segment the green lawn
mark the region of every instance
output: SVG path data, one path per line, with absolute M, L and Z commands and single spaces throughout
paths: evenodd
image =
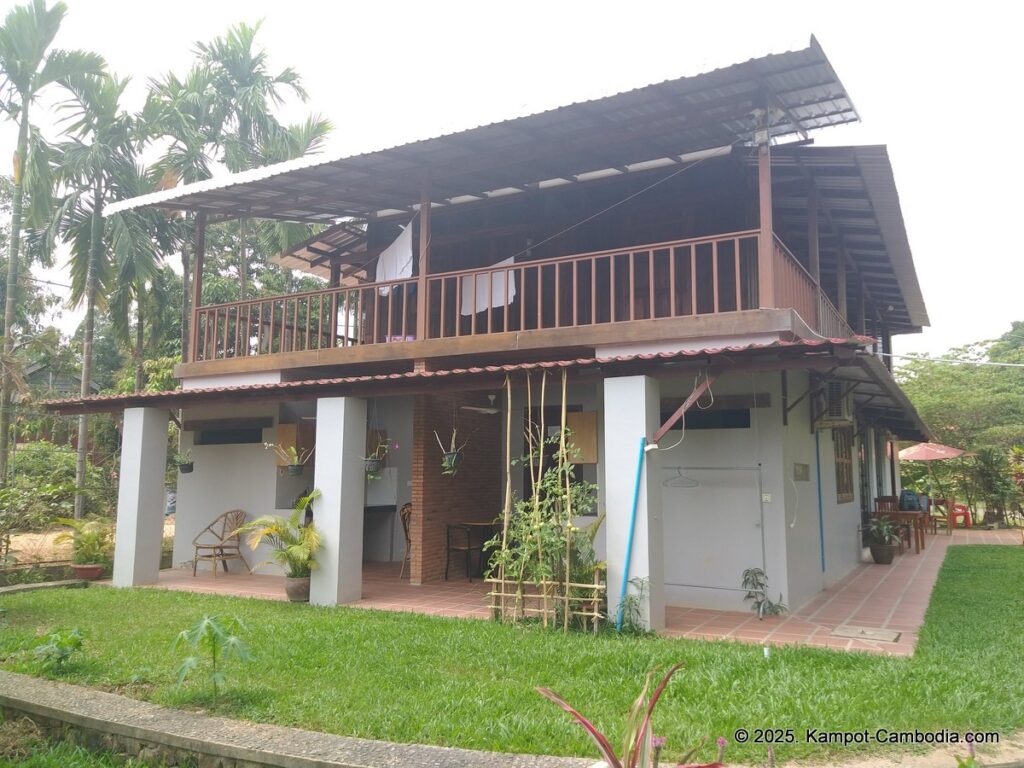
M 1019 674 L 1024 646 L 1024 547 L 950 547 L 914 658 L 890 658 L 806 648 L 777 648 L 767 660 L 758 646 L 638 637 L 561 635 L 473 620 L 457 620 L 353 609 L 321 609 L 282 603 L 149 590 L 118 591 L 98 588 L 13 595 L 3 599 L 7 626 L 0 634 L 0 654 L 8 670 L 32 672 L 30 663 L 14 654 L 48 629 L 78 627 L 86 633 L 85 653 L 62 677 L 71 682 L 92 685 L 180 708 L 210 704 L 199 678 L 177 689 L 173 672 L 179 657 L 169 651 L 174 636 L 206 613 L 236 614 L 248 625 L 246 638 L 257 660 L 230 670 L 228 689 L 218 708 L 229 716 L 371 738 L 506 751 L 593 756 L 589 743 L 569 718 L 533 691 L 538 684 L 553 688 L 618 737 L 620 722 L 648 669 L 682 660 L 687 664 L 671 685 L 655 717 L 655 732 L 669 737 L 668 757 L 703 736 L 731 738 L 736 728 L 797 728 L 797 744 L 777 748 L 779 758 L 848 754 L 858 748 L 803 744 L 803 727 L 849 730 L 892 728 L 995 730 L 1005 735 L 1024 726 L 1024 675 Z M 764 756 L 761 746 L 730 744 L 728 760 L 749 763 Z

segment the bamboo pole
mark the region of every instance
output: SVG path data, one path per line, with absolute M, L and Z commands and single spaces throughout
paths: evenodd
M 566 438 L 567 420 L 567 370 L 563 368 L 562 373 L 562 393 L 560 439 L 560 455 L 559 459 L 560 467 L 565 483 L 565 524 L 563 529 L 565 538 L 565 587 L 564 602 L 563 631 L 567 633 L 569 626 L 569 600 L 571 577 L 572 510 L 571 499 L 571 477 L 567 467 L 568 463 Z
M 505 560 L 508 544 L 508 531 L 511 517 L 512 501 L 511 457 L 512 399 L 512 391 L 511 378 L 507 375 L 505 381 L 507 397 L 506 418 L 506 484 L 503 517 L 502 544 L 501 543 L 502 559 L 499 568 L 499 579 L 504 582 L 505 572 Z M 503 621 L 505 614 L 505 603 L 504 594 L 501 596 L 501 616 Z
M 541 378 L 539 413 L 539 435 L 538 467 L 537 474 L 539 482 L 543 482 L 543 471 L 546 437 L 544 415 L 544 410 L 546 399 L 546 384 L 547 372 L 542 369 Z M 540 514 L 539 509 L 540 501 L 539 490 L 535 487 L 533 491 L 534 513 L 534 524 L 540 524 Z M 544 573 L 542 538 L 538 532 L 537 539 L 537 552 L 539 573 Z M 548 599 L 548 593 L 546 588 L 543 592 L 544 596 L 544 608 L 543 627 L 547 630 L 548 623 L 547 619 Z

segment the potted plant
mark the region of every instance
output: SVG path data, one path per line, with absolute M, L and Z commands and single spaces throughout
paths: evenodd
M 461 464 L 462 456 L 462 452 L 468 441 L 463 441 L 461 445 L 457 443 L 457 428 L 453 428 L 449 445 L 446 447 L 435 430 L 434 435 L 442 451 L 441 475 L 450 477 L 456 474 Z
M 314 448 L 304 449 L 300 449 L 293 445 L 283 446 L 273 443 L 264 443 L 265 450 L 273 450 L 278 458 L 284 464 L 288 474 L 294 476 L 302 475 L 304 466 L 313 455 Z
M 110 520 L 103 518 L 80 519 L 60 518 L 56 521 L 70 529 L 63 532 L 54 539 L 54 543 L 59 544 L 71 541 L 73 554 L 71 567 L 77 579 L 95 580 L 101 577 L 110 561 L 110 556 L 113 545 L 113 532 Z
M 366 475 L 368 480 L 379 480 L 381 476 L 381 471 L 385 464 L 389 451 L 398 448 L 397 444 L 392 444 L 389 438 L 379 438 L 376 446 L 373 451 L 363 458 Z
M 190 450 L 187 450 L 183 453 L 175 453 L 175 462 L 180 473 L 185 474 L 193 472 L 194 464 Z
M 898 550 L 898 528 L 892 521 L 884 517 L 876 517 L 871 519 L 868 526 L 868 541 L 873 560 L 877 564 L 891 564 Z
M 317 567 L 315 556 L 321 545 L 321 535 L 312 522 L 304 525 L 303 520 L 307 506 L 321 494 L 316 488 L 310 493 L 297 499 L 291 516 L 265 515 L 243 525 L 237 532 L 248 534 L 247 544 L 253 549 L 265 541 L 272 549 L 270 560 L 285 570 L 285 590 L 289 600 L 293 602 L 309 602 L 309 596 L 311 571 Z

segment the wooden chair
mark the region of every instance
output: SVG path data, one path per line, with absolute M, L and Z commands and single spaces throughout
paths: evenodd
M 400 579 L 404 577 L 406 565 L 411 563 L 411 547 L 412 543 L 410 533 L 411 516 L 413 508 L 411 502 L 406 502 L 400 509 L 399 514 L 405 540 L 405 549 L 400 574 Z
M 464 556 L 466 576 L 472 583 L 472 558 L 474 551 L 482 556 L 482 545 L 475 545 L 472 539 L 472 533 L 470 528 L 461 524 L 448 524 L 446 528 L 446 557 L 445 578 L 447 582 L 449 575 L 450 560 L 453 554 Z
M 941 522 L 946 528 L 947 534 L 951 534 L 951 528 L 949 524 L 949 517 L 947 511 L 949 507 L 949 500 L 943 499 L 935 499 L 930 503 L 929 518 L 929 522 L 932 528 L 932 532 L 937 534 L 938 526 Z
M 241 552 L 240 536 L 237 531 L 244 524 L 246 512 L 236 509 L 223 513 L 197 535 L 193 540 L 195 551 L 193 563 L 193 576 L 196 577 L 199 560 L 213 563 L 213 577 L 217 577 L 217 562 L 222 563 L 225 572 L 228 572 L 227 561 L 236 559 L 241 561 L 251 574 L 251 569 Z

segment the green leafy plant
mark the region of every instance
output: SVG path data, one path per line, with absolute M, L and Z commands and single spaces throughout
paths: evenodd
M 313 455 L 315 448 L 299 449 L 295 445 L 283 446 L 273 443 L 264 443 L 265 450 L 273 450 L 275 454 L 282 463 L 293 466 L 305 465 Z
M 398 449 L 398 444 L 385 437 L 378 437 L 377 443 L 373 450 L 366 456 L 361 458 L 364 462 L 367 479 L 372 480 L 379 480 L 381 476 L 381 471 L 390 451 Z
M 631 587 L 622 598 L 622 620 L 620 632 L 624 634 L 650 634 L 643 623 L 643 606 L 649 591 L 649 582 L 647 578 L 635 577 L 628 582 Z
M 584 729 L 596 745 L 601 756 L 608 768 L 653 768 L 655 764 L 655 746 L 651 723 L 653 711 L 675 672 L 683 666 L 679 662 L 668 670 L 652 693 L 648 694 L 655 671 L 649 672 L 640 694 L 631 706 L 626 723 L 624 740 L 621 752 L 617 753 L 609 738 L 590 721 L 552 690 L 542 687 L 537 688 L 539 693 L 555 703 L 574 718 Z M 700 745 L 683 755 L 682 762 L 686 761 L 699 749 Z
M 886 545 L 898 543 L 899 529 L 891 520 L 885 517 L 873 517 L 870 521 L 867 528 L 869 538 L 873 543 Z
M 743 600 L 752 600 L 751 608 L 758 614 L 758 618 L 762 620 L 765 615 L 778 615 L 788 611 L 787 606 L 783 603 L 781 592 L 779 602 L 774 602 L 767 596 L 768 584 L 767 578 L 762 568 L 751 568 L 743 571 L 741 579 L 741 588 L 746 590 Z
M 179 466 L 193 463 L 193 460 L 190 448 L 183 453 L 179 452 L 174 452 L 174 463 Z
M 58 672 L 62 671 L 74 654 L 81 651 L 84 643 L 84 635 L 78 628 L 68 629 L 59 629 L 52 632 L 40 640 L 34 650 L 34 656 L 44 670 Z
M 307 578 L 317 566 L 315 555 L 322 543 L 322 536 L 312 523 L 304 526 L 303 519 L 307 505 L 320 496 L 320 491 L 316 488 L 310 493 L 300 497 L 295 503 L 293 511 L 289 517 L 274 515 L 264 515 L 244 525 L 237 532 L 248 535 L 248 545 L 254 548 L 265 541 L 272 548 L 271 561 L 282 567 L 289 578 Z
M 202 655 L 209 660 L 209 672 L 207 678 L 211 685 L 215 705 L 226 678 L 223 665 L 232 659 L 242 662 L 248 662 L 252 658 L 249 649 L 239 636 L 244 627 L 240 620 L 234 617 L 204 615 L 194 627 L 181 631 L 174 641 L 173 650 L 178 651 L 185 647 L 192 652 L 180 663 L 176 671 L 179 686 L 183 684 L 190 674 L 200 667 Z
M 113 528 L 110 520 L 106 518 L 81 519 L 61 518 L 56 521 L 70 529 L 61 533 L 54 540 L 55 545 L 71 541 L 73 552 L 73 562 L 80 565 L 89 564 L 105 564 L 109 563 L 113 545 Z
M 454 476 L 457 472 L 461 464 L 462 452 L 469 440 L 465 440 L 460 445 L 457 440 L 457 428 L 453 427 L 449 444 L 447 448 L 436 431 L 434 433 L 435 437 L 442 452 L 441 473 L 444 476 Z

